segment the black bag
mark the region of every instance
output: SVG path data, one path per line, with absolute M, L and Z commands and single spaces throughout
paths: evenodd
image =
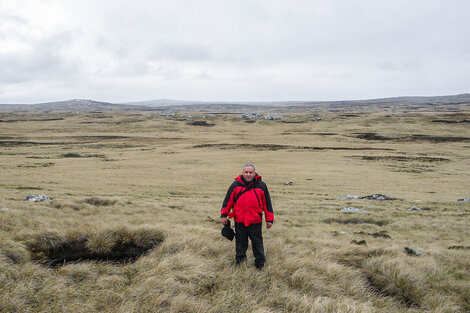
M 235 235 L 235 233 L 233 229 L 232 229 L 230 225 L 231 225 L 230 220 L 227 219 L 227 221 L 223 228 L 222 228 L 221 232 L 222 236 L 227 238 L 228 240 L 232 241 Z

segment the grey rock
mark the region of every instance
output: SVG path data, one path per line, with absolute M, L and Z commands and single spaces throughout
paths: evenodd
M 180 114 L 179 117 L 181 120 L 185 120 L 190 119 L 194 116 L 191 114 Z
M 291 185 L 295 184 L 291 181 L 287 181 L 289 182 L 285 182 L 285 185 Z
M 246 119 L 256 119 L 262 116 L 260 115 L 262 114 L 257 113 L 247 112 L 248 113 L 244 113 L 240 115 L 239 114 L 239 118 Z
M 415 206 L 411 206 L 413 207 L 408 208 L 408 210 L 415 211 L 422 211 L 422 208 Z
M 52 199 L 45 195 L 28 195 L 25 200 L 35 202 L 45 201 L 49 201 Z
M 347 195 L 347 196 L 343 198 L 339 198 L 338 200 L 355 200 L 359 199 L 376 200 L 392 200 L 392 198 L 383 194 L 374 194 L 372 195 L 365 196 Z
M 164 112 L 160 114 L 160 116 L 171 117 L 176 115 L 177 114 L 173 111 L 167 111 L 169 112 Z
M 342 209 L 341 207 L 341 212 L 368 212 L 365 210 L 360 208 L 350 207 L 343 207 Z
M 466 197 L 468 198 L 464 198 L 456 200 L 456 202 L 470 202 L 470 197 Z
M 408 247 L 404 247 L 404 251 L 407 255 L 414 256 L 421 256 L 422 253 L 416 249 Z
M 347 195 L 347 196 L 343 198 L 339 198 L 338 200 L 356 200 L 360 198 L 360 196 L 352 195 Z
M 360 197 L 360 199 L 377 200 L 390 200 L 392 199 L 388 196 L 381 194 L 374 194 L 372 195 Z
M 341 231 L 340 234 L 352 234 L 349 232 L 345 231 Z
M 265 115 L 263 118 L 266 120 L 280 120 L 284 118 L 284 116 L 282 115 L 277 115 L 267 114 L 269 115 Z
M 11 210 L 7 207 L 2 207 L 0 210 L 1 211 L 6 211 Z

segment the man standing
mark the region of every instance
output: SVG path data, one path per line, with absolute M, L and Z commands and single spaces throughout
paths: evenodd
M 227 218 L 234 217 L 236 236 L 236 263 L 239 264 L 246 261 L 246 253 L 248 246 L 248 238 L 250 238 L 255 259 L 255 265 L 258 270 L 262 269 L 265 263 L 265 258 L 262 234 L 262 213 L 264 212 L 268 230 L 273 224 L 274 218 L 270 196 L 267 186 L 256 172 L 254 164 L 246 164 L 243 168 L 242 174 L 236 177 L 234 181 L 229 188 L 224 200 L 221 211 L 221 220 L 224 225 L 227 223 Z

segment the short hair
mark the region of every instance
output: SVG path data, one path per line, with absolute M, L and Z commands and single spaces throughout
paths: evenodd
M 243 166 L 243 170 L 247 167 L 252 167 L 255 172 L 256 172 L 256 170 L 255 166 L 251 163 L 248 163 Z

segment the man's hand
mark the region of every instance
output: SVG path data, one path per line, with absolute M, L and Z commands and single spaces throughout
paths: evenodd
M 221 217 L 221 222 L 224 226 L 227 222 L 227 217 Z
M 273 223 L 269 222 L 267 222 L 267 229 L 270 229 L 272 227 Z

